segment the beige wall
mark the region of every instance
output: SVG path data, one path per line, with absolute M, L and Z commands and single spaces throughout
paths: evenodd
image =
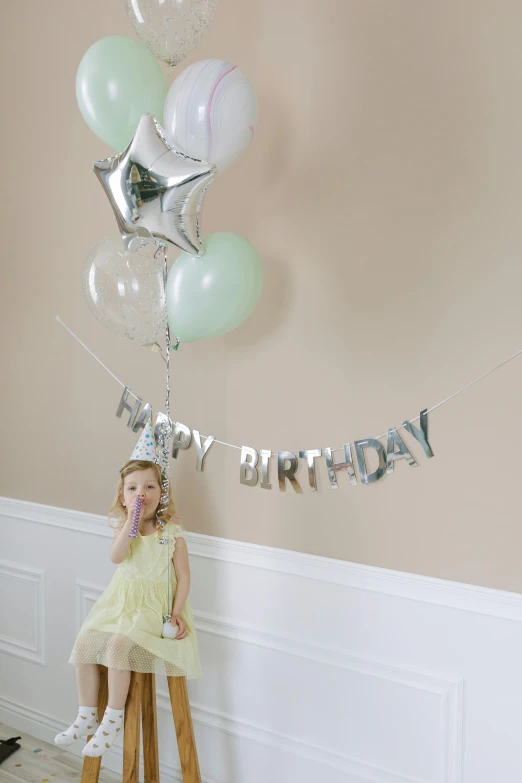
M 256 140 L 244 157 L 212 185 L 205 202 L 203 231 L 228 230 L 244 234 L 260 249 L 267 283 L 257 311 L 240 329 L 223 338 L 184 346 L 174 358 L 173 417 L 225 441 L 278 451 L 333 446 L 376 434 L 432 405 L 521 348 L 522 61 L 520 39 L 522 8 L 519 3 L 394 1 L 220 0 L 216 21 L 191 60 L 220 56 L 239 65 L 254 83 L 261 105 Z M 87 250 L 117 229 L 112 212 L 91 170 L 92 161 L 112 153 L 84 125 L 75 101 L 74 80 L 79 60 L 92 41 L 109 34 L 131 35 L 121 0 L 61 1 L 5 3 L 2 35 L 3 111 L 2 222 L 3 450 L 0 495 L 104 514 L 110 505 L 118 469 L 133 447 L 135 437 L 115 415 L 120 388 L 54 320 L 56 312 L 135 391 L 158 408 L 164 399 L 162 359 L 108 332 L 94 319 L 83 300 L 79 275 Z M 189 529 L 203 533 L 516 591 L 522 591 L 520 495 L 522 356 L 430 416 L 430 433 L 436 457 L 428 462 L 418 446 L 419 469 L 399 463 L 394 475 L 374 486 L 350 487 L 344 475 L 333 492 L 321 467 L 319 493 L 309 493 L 305 469 L 299 471 L 305 494 L 279 493 L 275 475 L 271 492 L 239 485 L 238 452 L 216 445 L 209 454 L 205 473 L 196 473 L 194 451 L 185 454 L 172 471 L 178 504 Z

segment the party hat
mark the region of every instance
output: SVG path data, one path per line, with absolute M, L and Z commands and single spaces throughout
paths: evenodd
M 130 458 L 132 460 L 142 460 L 154 462 L 158 462 L 158 458 L 152 426 L 152 420 L 150 416 L 134 449 Z

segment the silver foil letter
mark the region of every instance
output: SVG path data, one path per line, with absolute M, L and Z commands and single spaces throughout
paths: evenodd
M 329 447 L 324 449 L 324 454 L 326 458 L 326 462 L 328 474 L 330 481 L 331 488 L 334 489 L 338 488 L 336 474 L 338 471 L 346 469 L 349 477 L 351 485 L 357 485 L 357 480 L 354 468 L 351 450 L 351 446 L 349 443 L 344 445 L 345 462 L 334 462 L 332 456 L 332 451 Z
M 269 491 L 272 487 L 269 480 L 269 468 L 270 464 L 271 450 L 263 450 L 263 449 L 259 451 L 261 458 L 261 488 L 269 489 Z
M 258 471 L 256 467 L 258 462 L 259 456 L 256 450 L 249 447 L 243 446 L 241 451 L 240 474 L 240 482 L 248 486 L 256 486 L 258 479 Z
M 309 483 L 312 491 L 317 491 L 316 472 L 314 459 L 321 456 L 322 453 L 320 449 L 315 449 L 313 450 L 307 450 L 299 452 L 299 458 L 307 459 L 308 467 L 308 471 Z
M 414 458 L 397 432 L 396 428 L 389 428 L 388 432 L 387 447 L 387 472 L 392 473 L 394 469 L 394 464 L 397 459 L 405 458 L 411 467 L 418 466 Z M 397 451 L 394 449 L 397 447 Z
M 177 458 L 179 449 L 186 450 L 190 445 L 192 441 L 192 433 L 189 427 L 177 421 L 174 427 L 172 453 L 173 458 Z
M 130 388 L 126 386 L 122 394 L 116 413 L 116 417 L 121 417 L 124 409 L 127 409 L 130 413 L 130 417 L 127 426 L 132 429 L 135 419 L 138 414 L 142 402 L 142 398 L 136 397 L 136 401 L 132 407 L 127 400 L 130 390 Z
M 375 482 L 382 478 L 386 472 L 386 455 L 384 447 L 377 439 L 371 438 L 355 441 L 354 445 L 357 457 L 357 462 L 362 484 L 367 484 Z M 364 452 L 364 448 L 374 448 L 377 452 L 379 461 L 378 468 L 372 473 L 368 474 L 366 464 Z
M 302 490 L 295 476 L 298 466 L 298 461 L 296 455 L 291 452 L 282 451 L 284 452 L 278 452 L 278 475 L 279 487 L 281 491 L 286 491 L 285 477 L 289 480 L 296 493 L 302 494 Z M 286 461 L 290 462 L 289 467 L 285 467 Z
M 135 418 L 134 423 L 132 428 L 134 432 L 138 432 L 140 428 L 144 428 L 148 421 L 152 416 L 152 410 L 151 406 L 147 402 L 142 409 L 139 415 Z
M 417 439 L 422 446 L 427 457 L 429 458 L 435 456 L 428 441 L 428 429 L 427 408 L 420 412 L 420 421 L 421 429 L 419 430 L 412 425 L 409 421 L 405 421 L 401 424 L 405 429 Z
M 201 437 L 199 431 L 193 429 L 193 435 L 196 446 L 197 452 L 197 462 L 196 469 L 199 471 L 203 471 L 204 468 L 203 461 L 214 440 L 214 436 L 208 436 L 202 445 L 201 441 Z

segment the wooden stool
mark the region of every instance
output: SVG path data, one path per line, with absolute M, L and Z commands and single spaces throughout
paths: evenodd
M 144 783 L 159 783 L 160 778 L 159 771 L 155 675 L 150 673 L 140 673 L 132 672 L 124 716 L 123 771 L 122 783 L 138 783 L 140 748 L 140 712 L 141 712 L 143 735 Z M 177 739 L 182 775 L 184 783 L 201 783 L 201 779 L 185 677 L 167 677 L 170 697 Z M 97 758 L 85 757 L 83 765 L 81 783 L 98 783 L 99 772 L 103 756 Z M 102 717 L 108 704 L 108 687 L 107 668 L 100 665 L 100 684 L 98 700 L 98 716 Z

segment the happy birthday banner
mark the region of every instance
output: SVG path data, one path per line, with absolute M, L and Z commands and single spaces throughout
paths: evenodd
M 260 488 L 272 489 L 269 477 L 272 456 L 277 457 L 277 473 L 279 489 L 286 492 L 286 479 L 298 494 L 304 492 L 295 476 L 299 466 L 298 458 L 307 461 L 309 485 L 312 491 L 317 491 L 316 470 L 315 460 L 324 456 L 331 487 L 337 488 L 337 472 L 346 469 L 351 485 L 358 483 L 352 455 L 352 444 L 346 443 L 344 447 L 344 461 L 334 462 L 332 452 L 336 450 L 329 447 L 299 451 L 298 455 L 288 451 L 278 451 L 276 455 L 265 449 L 257 450 L 248 446 L 236 447 L 241 448 L 240 467 L 240 482 L 248 486 L 256 486 L 261 476 Z M 364 485 L 378 481 L 387 473 L 393 472 L 395 460 L 405 459 L 410 466 L 415 467 L 417 463 L 395 427 L 388 428 L 386 449 L 376 437 L 354 441 L 354 446 L 360 482 Z M 176 459 L 180 450 L 186 450 L 194 443 L 196 450 L 196 470 L 203 471 L 207 455 L 216 440 L 212 435 L 202 437 L 198 431 L 180 422 L 172 422 L 172 457 Z M 143 400 L 132 393 L 129 387 L 125 386 L 116 411 L 116 416 L 121 418 L 125 409 L 129 412 L 128 427 L 136 433 L 152 419 L 153 411 L 148 403 L 142 406 Z M 428 440 L 428 427 L 427 408 L 420 413 L 420 429 L 415 428 L 409 420 L 401 424 L 422 446 L 428 459 L 434 455 Z M 364 449 L 372 449 L 377 453 L 378 467 L 372 472 L 368 472 Z M 154 428 L 154 437 L 158 442 L 162 425 L 167 419 L 164 413 L 158 412 Z M 132 405 L 128 399 L 130 393 L 135 401 Z
M 329 447 L 301 450 L 297 454 L 289 451 L 273 452 L 267 449 L 257 449 L 247 446 L 239 446 L 218 440 L 213 435 L 205 436 L 181 422 L 172 422 L 172 441 L 171 456 L 176 460 L 180 451 L 186 451 L 193 443 L 196 451 L 196 470 L 203 471 L 207 457 L 215 443 L 240 450 L 239 481 L 246 486 L 273 489 L 270 480 L 272 462 L 277 464 L 277 480 L 280 491 L 286 491 L 287 481 L 297 494 L 302 494 L 303 490 L 296 477 L 300 459 L 306 463 L 308 470 L 308 484 L 311 491 L 317 491 L 316 460 L 324 458 L 331 489 L 338 489 L 337 474 L 345 470 L 351 485 L 374 483 L 393 471 L 396 460 L 405 460 L 410 467 L 417 467 L 418 463 L 397 430 L 403 428 L 421 446 L 427 458 L 435 456 L 428 440 L 428 414 L 521 354 L 521 349 L 507 359 L 452 394 L 431 408 L 422 410 L 417 418 L 403 421 L 401 427 L 389 427 L 387 434 L 372 438 L 360 439 L 337 448 Z M 57 320 L 124 389 L 117 406 L 116 416 L 121 418 L 126 410 L 129 415 L 127 426 L 136 433 L 154 418 L 151 405 L 135 394 L 110 371 L 92 351 L 56 316 Z M 158 441 L 164 424 L 169 422 L 165 413 L 157 412 L 154 426 L 154 437 Z M 378 460 L 377 468 L 369 473 L 366 456 L 372 449 Z M 334 461 L 333 452 L 343 450 L 344 459 Z M 416 421 L 420 421 L 420 427 L 413 426 Z M 386 446 L 379 439 L 386 438 Z

